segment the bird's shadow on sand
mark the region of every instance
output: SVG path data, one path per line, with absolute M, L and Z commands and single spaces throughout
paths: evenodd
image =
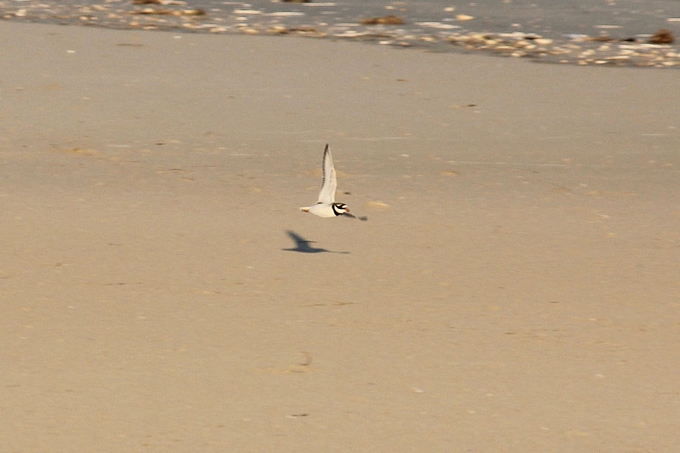
M 315 247 L 309 244 L 315 243 L 315 241 L 308 240 L 294 232 L 290 230 L 285 231 L 291 239 L 295 242 L 295 248 L 285 248 L 281 250 L 286 251 L 290 251 L 294 252 L 314 254 L 315 253 L 328 253 L 349 254 L 350 252 L 345 251 L 343 252 L 333 251 L 322 248 Z

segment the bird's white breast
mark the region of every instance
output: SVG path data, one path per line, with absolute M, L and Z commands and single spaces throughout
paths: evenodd
M 320 217 L 326 218 L 335 217 L 336 215 L 332 208 L 332 205 L 324 204 L 317 204 L 310 207 L 309 212 L 316 215 Z

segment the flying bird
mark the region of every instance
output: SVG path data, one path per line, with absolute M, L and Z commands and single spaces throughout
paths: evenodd
M 322 165 L 323 173 L 322 186 L 319 195 L 318 201 L 315 205 L 307 207 L 301 207 L 300 210 L 304 212 L 308 212 L 323 218 L 330 218 L 346 214 L 351 217 L 349 208 L 343 203 L 335 202 L 335 194 L 337 186 L 337 181 L 336 172 L 333 163 L 329 145 L 327 144 L 324 151 Z

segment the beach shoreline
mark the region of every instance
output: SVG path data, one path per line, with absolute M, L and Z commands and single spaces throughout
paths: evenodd
M 111 29 L 220 34 L 292 36 L 366 43 L 447 53 L 479 53 L 502 57 L 529 59 L 546 63 L 590 66 L 680 68 L 680 49 L 675 41 L 680 22 L 673 4 L 665 0 L 646 1 L 643 9 L 636 0 L 590 4 L 574 0 L 558 3 L 543 1 L 479 2 L 455 6 L 432 0 L 410 6 L 404 3 L 363 2 L 359 5 L 341 2 L 317 2 L 301 3 L 275 2 L 165 1 L 157 0 L 100 2 L 96 1 L 48 3 L 30 0 L 0 5 L 0 17 L 12 21 L 99 27 Z
M 680 404 L 677 388 L 680 305 L 677 276 L 680 248 L 678 90 L 674 71 L 530 64 L 527 60 L 403 51 L 388 47 L 295 38 L 107 30 L 98 28 L 0 22 L 0 99 L 0 242 L 0 293 L 4 314 L 0 322 L 0 436 L 7 451 L 244 451 L 498 451 L 524 453 L 553 451 L 666 452 L 676 449 Z M 298 211 L 318 197 L 322 151 L 329 142 L 338 174 L 337 200 L 368 220 L 318 218 Z M 313 246 L 314 254 L 296 247 L 295 237 Z

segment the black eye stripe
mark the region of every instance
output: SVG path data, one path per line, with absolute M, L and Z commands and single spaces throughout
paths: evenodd
M 343 210 L 347 209 L 347 205 L 343 203 L 333 203 L 332 206 L 333 213 L 337 216 L 344 214 Z

